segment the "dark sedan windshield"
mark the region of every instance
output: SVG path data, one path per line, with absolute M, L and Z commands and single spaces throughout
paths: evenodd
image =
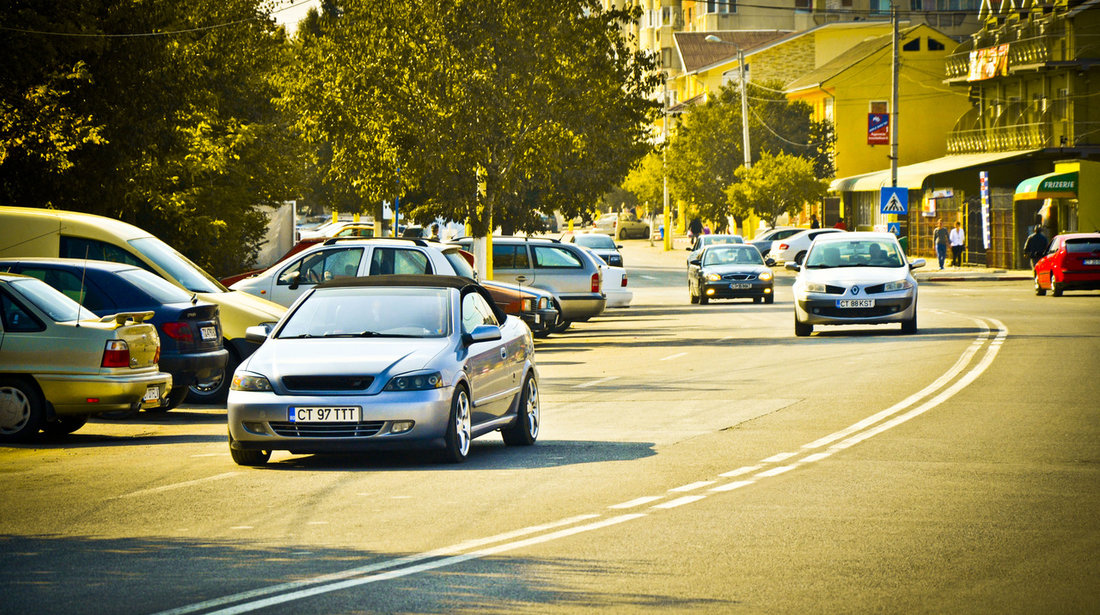
M 764 264 L 759 252 L 755 247 L 744 245 L 734 245 L 726 246 L 720 245 L 709 248 L 704 251 L 702 262 L 703 266 L 732 264 L 753 265 L 760 265 Z
M 279 339 L 292 338 L 349 337 L 444 337 L 450 334 L 451 313 L 449 290 L 440 288 L 398 287 L 357 287 L 345 288 L 318 289 L 306 298 L 289 317 L 277 335 Z

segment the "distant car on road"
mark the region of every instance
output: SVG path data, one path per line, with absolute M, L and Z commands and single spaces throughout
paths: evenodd
M 784 239 L 807 229 L 796 227 L 775 227 L 757 234 L 752 240 L 746 243 L 756 246 L 763 258 L 767 259 L 769 255 L 773 241 Z
M 53 434 L 69 434 L 84 425 L 88 416 L 113 411 L 128 411 L 161 406 L 172 386 L 171 375 L 158 370 L 160 343 L 155 327 L 144 320 L 153 316 L 151 312 L 123 312 L 100 317 L 41 280 L 17 274 L 0 273 L 0 339 L 4 345 L 0 357 L 0 442 L 30 441 L 41 429 Z
M 131 265 L 102 261 L 88 261 L 77 259 L 0 259 L 0 270 L 40 279 L 94 313 L 107 315 L 122 312 L 152 312 L 152 317 L 144 320 L 156 327 L 160 341 L 159 369 L 172 375 L 173 386 L 159 410 L 171 410 L 183 402 L 191 385 L 211 387 L 232 376 L 224 372 L 229 352 L 223 348 L 217 305 L 198 301 L 195 295 L 185 291 L 145 269 Z
M 799 272 L 793 286 L 795 331 L 796 336 L 809 336 L 815 325 L 836 325 L 900 323 L 902 333 L 915 333 L 917 329 L 917 283 L 910 270 L 925 266 L 924 258 L 908 262 L 895 235 L 891 233 L 843 232 L 823 235 L 814 241 L 802 265 L 789 262 L 788 268 Z
M 764 262 L 756 248 L 746 244 L 716 244 L 705 247 L 698 252 L 698 257 L 689 261 L 688 276 L 689 298 L 692 304 L 706 304 L 712 299 L 752 298 L 754 303 L 774 303 L 774 283 L 772 271 Z
M 561 241 L 576 244 L 587 248 L 609 266 L 623 267 L 623 258 L 620 250 L 622 246 L 616 243 L 612 237 L 603 233 L 584 232 L 580 233 L 567 233 L 561 236 Z
M 783 264 L 789 262 L 801 264 L 813 241 L 819 237 L 826 235 L 847 232 L 840 229 L 830 228 L 816 229 L 804 230 L 789 236 L 781 240 L 773 240 L 768 257 L 775 264 Z
M 595 232 L 609 235 L 616 240 L 634 238 L 648 238 L 650 233 L 649 224 L 628 214 L 604 213 L 596 222 L 594 226 Z
M 1035 291 L 1037 295 L 1044 295 L 1049 289 L 1054 297 L 1058 297 L 1068 290 L 1100 290 L 1100 233 L 1069 233 L 1055 236 L 1049 245 L 1047 254 L 1038 261 L 1034 270 L 1035 280 Z
M 415 275 L 339 279 L 311 289 L 268 334 L 263 327 L 254 327 L 249 333 L 267 340 L 235 373 L 228 401 L 229 447 L 235 463 L 250 466 L 266 464 L 272 450 L 288 450 L 295 454 L 438 447 L 447 462 L 461 462 L 467 458 L 473 438 L 500 430 L 507 445 L 533 445 L 539 433 L 541 416 L 533 340 L 526 325 L 496 309 L 488 292 L 471 279 L 453 276 Z

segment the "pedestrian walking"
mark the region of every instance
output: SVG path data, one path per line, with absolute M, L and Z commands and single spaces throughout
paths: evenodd
M 847 230 L 847 226 L 845 222 L 843 217 L 842 216 L 834 226 L 834 228 L 840 229 L 843 230 Z
M 948 229 L 944 228 L 942 220 L 938 220 L 933 236 L 935 248 L 938 260 L 939 270 L 943 270 L 944 268 L 950 241 L 950 234 Z
M 702 225 L 701 221 L 697 218 L 693 218 L 689 223 L 688 230 L 689 234 L 693 237 L 699 237 L 702 233 Z
M 950 231 L 949 240 L 952 256 L 952 262 L 951 266 L 957 268 L 962 265 L 962 256 L 965 245 L 965 233 L 961 226 L 961 223 L 957 221 L 954 228 Z
M 1042 258 L 1047 250 L 1049 242 L 1042 230 L 1041 224 L 1036 224 L 1032 233 L 1026 238 L 1024 246 L 1024 251 L 1030 260 L 1033 272 L 1038 261 Z
M 812 214 L 811 218 L 810 229 L 817 229 L 821 226 L 816 214 Z

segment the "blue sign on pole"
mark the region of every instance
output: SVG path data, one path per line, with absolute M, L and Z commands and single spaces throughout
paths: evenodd
M 903 187 L 895 188 L 882 187 L 880 193 L 880 214 L 887 214 L 907 215 L 908 209 L 908 189 Z
M 896 235 L 900 237 L 901 231 L 901 226 L 899 222 L 887 222 L 887 231 Z

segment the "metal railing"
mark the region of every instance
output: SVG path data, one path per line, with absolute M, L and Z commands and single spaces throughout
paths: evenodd
M 947 140 L 947 153 L 952 154 L 973 153 L 1035 149 L 1052 146 L 1051 141 L 1052 126 L 1046 123 L 1029 123 L 983 129 L 957 130 L 949 134 Z
M 1063 61 L 1068 56 L 1064 34 L 1064 28 L 1057 27 L 1042 35 L 1023 38 L 1005 37 L 987 37 L 983 40 L 976 39 L 971 47 L 947 56 L 945 62 L 945 70 L 948 80 L 968 76 L 970 67 L 970 53 L 974 50 L 992 47 L 1008 43 L 1008 53 L 1007 64 L 1010 69 L 1015 67 L 1045 63 L 1051 61 Z

